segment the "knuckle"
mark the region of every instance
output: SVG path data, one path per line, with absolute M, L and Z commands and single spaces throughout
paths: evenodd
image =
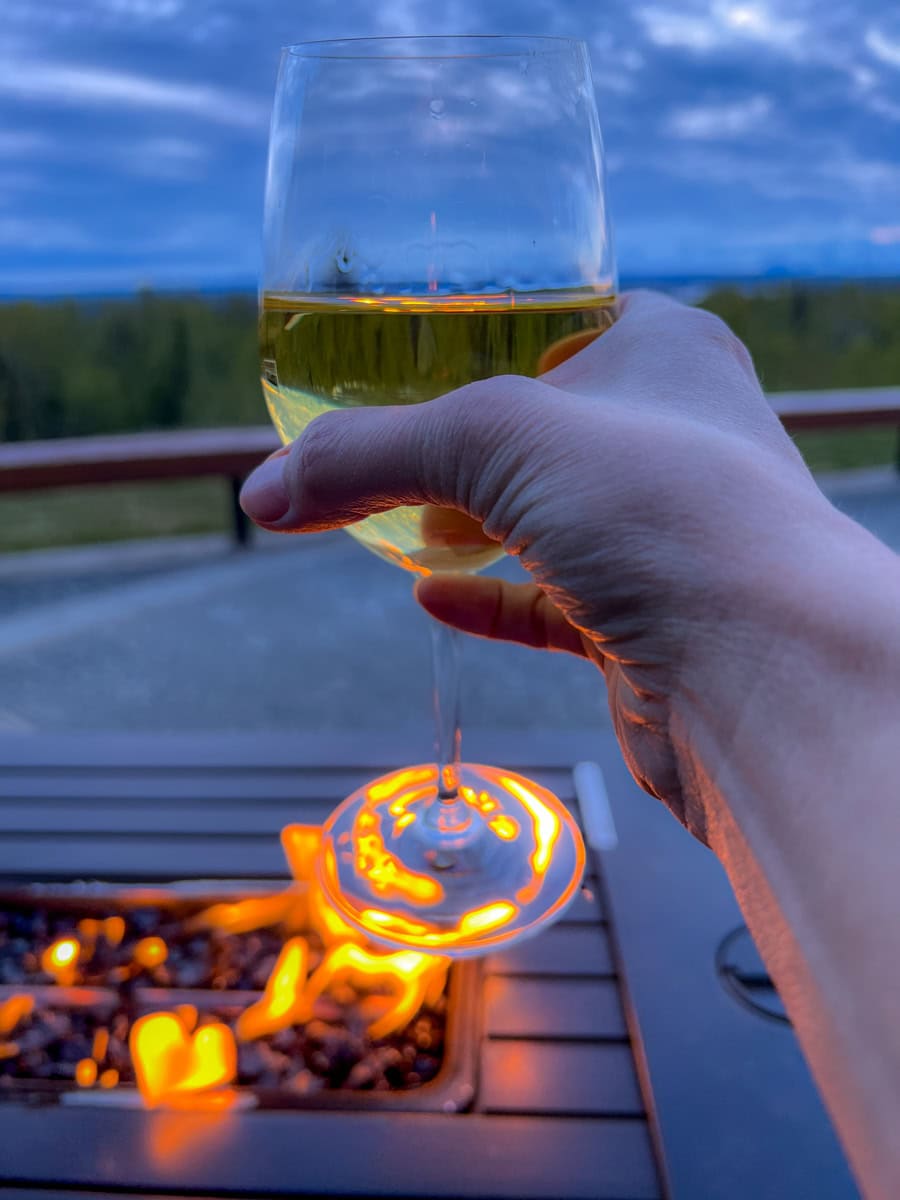
M 343 414 L 336 412 L 328 412 L 320 415 L 311 422 L 297 441 L 291 457 L 290 470 L 291 490 L 303 509 L 315 508 L 320 501 L 324 500 L 328 471 L 323 471 L 323 466 L 332 465 L 339 450 Z
M 691 315 L 690 319 L 698 334 L 703 337 L 712 345 L 728 354 L 752 371 L 753 367 L 751 357 L 746 347 L 724 320 L 708 310 L 694 308 L 687 310 Z

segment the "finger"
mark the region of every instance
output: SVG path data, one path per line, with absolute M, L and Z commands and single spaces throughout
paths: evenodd
M 646 290 L 623 293 L 616 301 L 614 311 L 616 322 L 608 329 L 582 331 L 551 345 L 542 355 L 538 372 L 543 382 L 571 390 L 597 392 L 598 385 L 609 381 L 614 366 L 609 360 L 616 357 L 615 350 L 624 343 L 630 343 L 633 335 L 642 336 L 647 328 L 678 321 L 694 310 L 662 293 Z
M 531 584 L 514 584 L 492 577 L 449 575 L 436 575 L 416 582 L 415 597 L 428 613 L 444 623 L 476 636 L 513 642 L 530 647 L 560 651 L 586 656 L 586 647 L 582 637 L 541 589 Z
M 419 405 L 335 410 L 313 420 L 285 457 L 268 459 L 247 479 L 240 497 L 245 512 L 260 525 L 279 531 L 309 531 L 338 527 L 396 506 L 429 504 L 460 510 L 482 521 L 531 452 L 542 425 L 552 418 L 553 408 L 546 400 L 558 394 L 537 381 L 515 376 L 504 376 L 478 382 L 431 401 Z

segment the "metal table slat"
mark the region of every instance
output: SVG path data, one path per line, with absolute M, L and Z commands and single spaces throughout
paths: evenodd
M 488 1112 L 523 1112 L 588 1115 L 642 1115 L 643 1109 L 630 1046 L 605 1043 L 589 1044 L 505 1041 L 487 1041 L 483 1049 L 479 1107 Z
M 165 834 L 175 837 L 197 835 L 211 837 L 240 835 L 269 836 L 276 840 L 283 826 L 298 820 L 321 823 L 335 806 L 333 801 L 303 801 L 301 810 L 297 800 L 277 804 L 259 800 L 251 791 L 245 805 L 223 803 L 195 805 L 189 800 L 167 798 L 156 803 L 112 802 L 106 799 L 89 803 L 75 801 L 43 803 L 28 801 L 3 802 L 0 812 L 0 831 L 6 835 L 29 834 L 46 836 L 49 828 L 56 836 L 96 834 L 103 835 L 127 833 L 134 836 Z
M 236 1114 L 233 1119 L 199 1114 L 9 1106 L 3 1113 L 3 1137 L 0 1143 L 0 1176 L 12 1183 L 50 1186 L 63 1177 L 77 1187 L 214 1194 L 219 1191 L 257 1195 L 284 1191 L 287 1180 L 292 1194 L 309 1197 L 333 1194 L 336 1174 L 341 1175 L 341 1195 L 454 1198 L 491 1196 L 501 1200 L 621 1200 L 659 1200 L 660 1194 L 647 1126 L 643 1120 L 539 1117 L 380 1115 L 269 1112 Z M 103 1154 L 82 1153 L 83 1146 L 103 1146 Z M 385 1170 L 392 1160 L 403 1169 Z
M 611 976 L 615 975 L 608 936 L 604 928 L 598 924 L 586 925 L 556 926 L 504 952 L 491 956 L 487 962 L 487 968 L 493 975 L 584 975 Z
M 55 838 L 0 834 L 0 876 L 39 879 L 79 878 L 126 879 L 220 878 L 230 876 L 287 878 L 289 873 L 278 841 L 270 835 L 229 839 L 207 835 L 194 837 L 163 837 L 101 836 Z
M 617 983 L 611 980 L 515 978 L 495 976 L 486 979 L 484 987 L 485 1031 L 489 1037 L 623 1039 L 628 1036 Z

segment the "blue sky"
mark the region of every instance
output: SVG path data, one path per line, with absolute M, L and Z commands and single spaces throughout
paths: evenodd
M 0 292 L 8 295 L 252 284 L 257 274 L 266 140 L 279 48 L 284 43 L 314 38 L 419 33 L 547 33 L 583 36 L 589 43 L 608 159 L 611 205 L 622 274 L 900 274 L 900 5 L 894 0 L 768 0 L 440 0 L 79 0 L 4 0 L 0 54 Z

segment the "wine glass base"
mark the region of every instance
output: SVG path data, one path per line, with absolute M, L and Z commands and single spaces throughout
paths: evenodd
M 326 897 L 344 920 L 371 940 L 395 949 L 410 949 L 457 958 L 481 955 L 522 940 L 560 917 L 577 892 L 584 871 L 585 851 L 578 827 L 566 807 L 550 791 L 514 772 L 476 764 L 460 765 L 458 794 L 450 799 L 440 796 L 438 770 L 434 764 L 423 764 L 387 774 L 359 788 L 334 811 L 326 823 L 315 870 Z

